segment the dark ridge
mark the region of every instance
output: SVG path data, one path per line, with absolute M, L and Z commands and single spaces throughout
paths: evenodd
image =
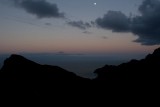
M 132 60 L 126 63 L 123 63 L 117 66 L 107 65 L 103 67 L 96 70 L 95 71 L 94 73 L 98 74 L 98 77 L 94 79 L 96 80 L 105 81 L 107 82 L 109 81 L 113 81 L 134 82 L 147 82 L 145 81 L 152 82 L 157 82 L 158 79 L 159 81 L 160 63 L 160 48 L 158 48 L 151 54 L 147 55 L 145 59 L 139 60 Z
M 12 77 L 17 78 L 27 78 L 27 79 L 32 77 L 32 79 L 36 78 L 38 76 L 42 77 L 43 75 L 43 79 L 45 77 L 47 79 L 51 79 L 55 80 L 55 79 L 59 80 L 63 80 L 67 81 L 65 80 L 83 79 L 81 80 L 86 79 L 81 77 L 80 77 L 75 74 L 64 69 L 57 66 L 45 65 L 41 65 L 32 61 L 31 61 L 27 59 L 22 56 L 13 54 L 14 55 L 12 55 L 4 61 L 4 64 L 1 70 L 1 75 L 10 76 L 12 79 Z
M 160 47 L 156 49 L 155 50 L 153 53 L 155 55 L 156 55 L 160 56 Z
M 81 77 L 80 77 L 75 74 L 57 66 L 46 65 L 42 65 L 34 62 L 27 59 L 22 56 L 13 54 L 15 55 L 12 55 L 4 61 L 4 65 L 0 71 L 0 83 L 1 89 L 0 94 L 0 98 L 9 100 L 10 98 L 15 101 L 18 101 L 25 98 L 29 99 L 33 101 L 38 99 L 39 100 L 44 100 L 47 98 L 58 98 L 62 97 L 67 98 L 67 96 L 70 96 L 70 93 L 75 91 L 79 89 L 80 87 L 83 91 L 85 88 L 84 84 L 89 84 L 91 80 Z
M 92 100 L 91 104 L 92 103 L 98 100 L 110 99 L 114 98 L 121 99 L 124 97 L 128 99 L 131 97 L 135 97 L 141 101 L 142 97 L 136 97 L 141 95 L 145 98 L 154 98 L 149 95 L 157 95 L 157 91 L 159 86 L 160 58 L 160 47 L 151 54 L 147 55 L 145 59 L 139 60 L 132 60 L 126 63 L 121 64 L 117 66 L 107 65 L 98 69 L 93 72 L 98 74 L 97 78 L 92 80 L 80 77 L 75 74 L 57 66 L 46 65 L 42 65 L 34 62 L 27 59 L 22 56 L 13 54 L 8 58 L 4 61 L 4 65 L 0 71 L 0 98 L 8 102 L 13 101 L 19 103 L 21 100 L 26 102 L 23 104 L 28 104 L 30 101 L 35 103 L 38 99 L 38 103 L 42 104 L 41 103 L 46 100 L 51 102 L 52 105 L 59 101 L 63 102 L 67 100 L 67 101 L 71 102 L 78 99 L 81 102 Z M 150 88 L 154 89 L 151 92 Z M 125 104 L 127 101 L 125 98 Z M 57 103 L 60 104 L 62 103 Z

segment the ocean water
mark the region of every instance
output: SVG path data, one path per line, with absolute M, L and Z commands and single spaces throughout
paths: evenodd
M 4 60 L 10 56 L 7 54 L 3 54 L 5 55 L 0 55 L 0 70 L 3 65 Z
M 69 71 L 73 72 L 78 75 L 83 77 L 90 78 L 94 78 L 97 76 L 94 73 L 95 70 L 104 66 L 107 64 L 112 65 L 116 65 L 120 64 L 124 62 L 126 62 L 134 58 L 134 59 L 138 59 L 142 58 L 143 55 L 134 55 L 136 54 L 128 55 L 93 55 L 76 55 L 68 54 L 70 55 L 60 54 L 20 54 L 30 60 L 34 61 L 41 64 L 45 64 L 58 66 L 63 68 Z M 11 55 L 0 55 L 0 67 L 4 66 L 3 65 L 3 62 L 6 58 L 10 56 Z

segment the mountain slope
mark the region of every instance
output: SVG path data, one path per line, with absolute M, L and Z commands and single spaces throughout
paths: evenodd
M 135 81 L 154 81 L 158 80 L 160 75 L 159 76 L 160 68 L 160 48 L 158 48 L 151 54 L 147 55 L 145 59 L 139 60 L 132 60 L 126 63 L 121 64 L 117 66 L 107 65 L 103 67 L 96 70 L 95 71 L 94 73 L 98 74 L 98 77 L 94 80 L 111 81 L 120 81 L 118 80 L 130 81 L 134 82 Z
M 98 77 L 92 80 L 80 77 L 71 72 L 59 67 L 55 66 L 45 65 L 41 65 L 27 59 L 19 55 L 12 55 L 4 61 L 4 65 L 0 71 L 0 98 L 1 98 L 7 101 L 13 101 L 18 103 L 22 100 L 28 103 L 28 99 L 33 101 L 38 100 L 38 104 L 46 100 L 51 100 L 52 105 L 53 104 L 58 101 L 66 101 L 66 100 L 70 101 L 77 100 L 77 98 L 82 98 L 80 102 L 84 101 L 88 101 L 89 99 L 93 99 L 97 101 L 97 99 L 102 100 L 111 99 L 113 98 L 122 99 L 122 96 L 128 99 L 128 98 L 132 97 L 132 98 L 136 97 L 140 95 L 144 97 L 139 97 L 141 102 L 141 98 L 154 98 L 149 95 L 157 95 L 158 98 L 157 92 L 159 92 L 159 88 L 157 88 L 159 85 L 160 58 L 160 47 L 153 52 L 154 53 L 148 55 L 145 59 L 139 60 L 132 60 L 129 62 L 118 65 L 119 66 L 107 65 L 98 69 L 94 72 L 98 74 Z M 126 100 L 125 101 L 126 104 Z
M 3 98 L 10 98 L 13 100 L 17 98 L 19 98 L 16 100 L 20 100 L 20 98 L 28 98 L 33 100 L 38 98 L 42 99 L 49 98 L 57 98 L 63 96 L 68 96 L 70 92 L 75 91 L 82 86 L 85 82 L 86 83 L 90 82 L 90 80 L 85 78 L 80 77 L 75 74 L 57 66 L 43 65 L 38 64 L 23 57 L 19 55 L 12 55 L 4 61 L 4 65 L 0 71 L 0 86 L 3 87 L 0 91 L 0 97 Z
M 85 79 L 78 76 L 73 73 L 61 68 L 57 66 L 43 65 L 41 65 L 32 61 L 29 60 L 19 55 L 12 55 L 4 61 L 4 64 L 1 70 L 1 75 L 10 76 L 12 79 L 12 77 L 17 78 L 29 79 L 30 78 L 34 79 L 38 77 L 39 76 L 44 78 L 45 77 L 46 79 L 61 80 L 66 80 L 64 81 L 68 80 L 81 79 Z

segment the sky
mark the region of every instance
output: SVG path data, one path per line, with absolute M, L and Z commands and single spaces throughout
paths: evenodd
M 56 52 L 65 53 L 96 53 L 101 54 L 138 53 L 148 53 L 159 47 L 160 43 L 160 2 L 159 0 L 1 0 L 0 3 L 0 54 L 9 53 L 52 53 Z

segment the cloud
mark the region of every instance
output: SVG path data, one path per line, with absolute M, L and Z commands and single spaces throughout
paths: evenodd
M 104 29 L 108 29 L 113 31 L 114 32 L 128 32 L 130 29 L 130 21 L 128 17 L 126 15 L 119 11 L 108 11 L 107 15 L 106 13 L 102 18 L 97 18 L 95 22 L 96 22 L 97 26 Z
M 64 18 L 64 13 L 60 13 L 58 8 L 56 4 L 52 4 L 48 2 L 45 0 L 14 0 L 15 5 L 18 7 L 22 8 L 27 12 L 31 14 L 35 15 L 39 18 Z
M 133 33 L 133 34 L 138 36 L 138 39 L 133 42 L 137 42 L 140 43 L 143 45 L 156 45 L 160 44 L 160 0 L 144 0 L 140 6 L 139 6 L 138 10 L 140 14 L 140 15 L 135 16 L 131 18 L 132 17 L 127 17 L 126 15 L 119 11 L 110 11 L 101 18 L 97 18 L 95 21 L 95 22 L 97 25 L 97 27 L 101 27 L 100 28 L 112 30 L 114 32 L 129 32 Z
M 68 22 L 67 23 L 67 24 L 73 27 L 76 27 L 80 29 L 85 30 L 88 28 L 92 27 L 91 23 L 80 21 L 70 21 Z
M 84 34 L 92 34 L 92 32 L 87 31 L 83 31 Z
M 138 9 L 141 15 L 139 16 L 134 17 L 132 23 L 132 33 L 138 36 L 139 38 L 134 42 L 139 42 L 144 45 L 153 45 L 160 44 L 160 1 L 158 0 L 144 0 L 142 4 L 143 5 L 140 5 L 139 9 Z

